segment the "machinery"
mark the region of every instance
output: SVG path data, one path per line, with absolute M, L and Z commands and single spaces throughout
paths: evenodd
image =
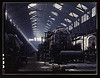
M 84 52 L 84 56 L 85 58 L 84 59 L 89 61 L 93 61 L 96 62 L 96 51 L 97 47 L 96 40 L 96 35 L 94 34 L 91 34 L 84 36 L 84 38 L 82 37 L 83 36 L 79 36 L 76 38 L 81 38 L 79 40 L 71 42 L 73 43 L 73 45 L 78 44 L 82 45 L 81 46 L 82 51 Z M 84 40 L 83 42 L 83 38 Z M 84 45 L 83 46 L 83 44 L 84 44 Z
M 88 36 L 84 35 L 82 36 L 78 36 L 73 40 L 71 37 L 71 35 L 69 31 L 68 30 L 61 27 L 58 27 L 57 29 L 52 32 L 48 31 L 49 32 L 45 32 L 45 42 L 41 42 L 43 43 L 39 45 L 38 50 L 39 50 L 38 53 L 38 61 L 47 61 L 56 63 L 60 63 L 61 65 L 61 63 L 76 62 L 84 62 L 84 60 L 87 61 L 85 60 L 90 61 L 96 61 L 96 36 L 91 34 L 87 35 Z
M 41 44 L 39 44 L 43 46 L 40 47 L 39 45 L 39 51 L 40 52 L 38 53 L 41 57 L 41 53 L 44 58 L 44 61 L 48 61 L 47 57 L 48 59 L 49 57 L 49 61 L 52 60 L 52 62 L 57 63 L 61 63 L 74 62 L 76 59 L 76 63 L 77 62 L 81 61 L 82 62 L 84 61 L 84 57 L 83 57 L 84 55 L 81 49 L 81 45 L 79 44 L 73 45 L 72 42 L 71 36 L 69 31 L 68 30 L 61 27 L 58 28 L 52 32 L 46 32 L 45 42 Z M 40 49 L 41 47 L 41 50 Z M 73 57 L 75 58 L 72 58 Z
M 22 41 L 19 39 L 17 35 L 13 34 L 9 34 L 5 33 L 5 44 L 6 42 L 5 49 L 5 54 L 4 52 L 5 56 L 5 66 L 6 72 L 16 72 L 17 70 L 21 65 L 23 61 L 22 53 L 25 53 L 23 52 L 22 51 L 22 46 L 24 46 Z M 24 62 L 26 60 L 25 58 Z

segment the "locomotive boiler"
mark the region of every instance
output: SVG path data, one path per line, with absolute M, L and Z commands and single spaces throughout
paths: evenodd
M 49 56 L 50 57 L 52 61 L 56 63 L 60 63 L 65 62 L 63 63 L 70 61 L 76 60 L 81 58 L 82 61 L 83 59 L 83 53 L 82 55 L 83 52 L 81 50 L 81 45 L 80 44 L 74 45 L 72 43 L 72 39 L 70 33 L 67 29 L 60 27 L 58 28 L 52 32 L 48 32 L 45 34 L 47 34 L 45 38 L 45 41 L 42 46 L 44 46 L 43 51 L 44 49 L 43 53 L 44 51 L 45 57 L 45 58 L 48 57 L 48 56 L 45 55 L 47 54 L 49 54 Z M 73 51 L 72 53 L 70 52 Z

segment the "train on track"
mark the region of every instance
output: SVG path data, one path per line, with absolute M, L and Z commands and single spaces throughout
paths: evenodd
M 62 27 L 58 27 L 57 29 L 52 32 L 49 31 L 45 33 L 45 42 L 43 42 L 43 43 L 39 45 L 38 50 L 38 60 L 41 61 L 47 61 L 57 63 L 61 63 L 76 62 L 84 62 L 84 58 L 85 60 L 87 56 L 87 60 L 89 56 L 87 55 L 92 53 L 86 52 L 89 51 L 89 48 L 92 47 L 91 49 L 94 51 L 95 51 L 95 43 L 97 43 L 93 41 L 97 41 L 96 40 L 95 36 L 90 36 L 89 38 L 89 35 L 87 39 L 86 36 L 81 36 L 80 38 L 76 37 L 76 39 L 72 39 L 71 34 L 68 30 Z M 81 38 L 84 37 L 84 39 Z M 94 50 L 92 49 L 93 47 L 94 49 Z M 94 54 L 96 55 L 95 52 Z M 86 44 L 87 42 L 87 46 Z

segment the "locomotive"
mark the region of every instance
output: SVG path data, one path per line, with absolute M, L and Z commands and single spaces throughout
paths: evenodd
M 38 54 L 40 58 L 40 60 L 42 56 L 42 60 L 47 61 L 49 60 L 47 59 L 48 57 L 50 62 L 51 61 L 55 63 L 63 63 L 74 62 L 75 60 L 78 61 L 76 60 L 83 62 L 83 55 L 84 55 L 81 49 L 81 45 L 79 44 L 74 45 L 72 44 L 72 40 L 70 32 L 66 29 L 62 27 L 58 27 L 57 29 L 52 32 L 48 31 L 50 32 L 46 32 L 45 42 L 39 45 L 38 52 Z
M 81 48 L 84 53 L 84 58 L 85 56 L 84 60 L 90 61 L 94 62 L 92 61 L 96 62 L 96 51 L 97 47 L 96 38 L 96 34 L 95 33 L 93 34 L 89 34 L 85 36 L 84 37 L 84 43 L 82 39 L 83 39 L 81 35 L 80 37 L 80 40 L 78 40 L 77 39 L 76 44 L 81 44 Z M 71 42 L 74 44 L 72 45 L 75 45 L 75 41 Z M 83 44 L 84 44 L 84 45 L 83 46 Z

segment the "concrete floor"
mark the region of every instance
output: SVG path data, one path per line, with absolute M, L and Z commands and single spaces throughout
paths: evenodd
M 72 63 L 57 65 L 59 64 L 50 64 L 47 62 L 38 62 L 36 61 L 36 57 L 28 57 L 28 61 L 27 64 L 25 64 L 20 68 L 17 70 L 21 72 L 22 71 L 26 71 L 24 72 L 31 71 L 50 71 L 59 70 L 62 71 L 60 70 L 69 71 L 96 71 L 96 64 L 94 63 Z
M 51 65 L 47 64 L 43 62 L 37 62 L 35 58 L 33 57 L 28 57 L 28 59 L 27 64 L 24 64 L 22 68 L 21 66 L 20 70 L 19 68 L 18 71 L 51 71 Z

